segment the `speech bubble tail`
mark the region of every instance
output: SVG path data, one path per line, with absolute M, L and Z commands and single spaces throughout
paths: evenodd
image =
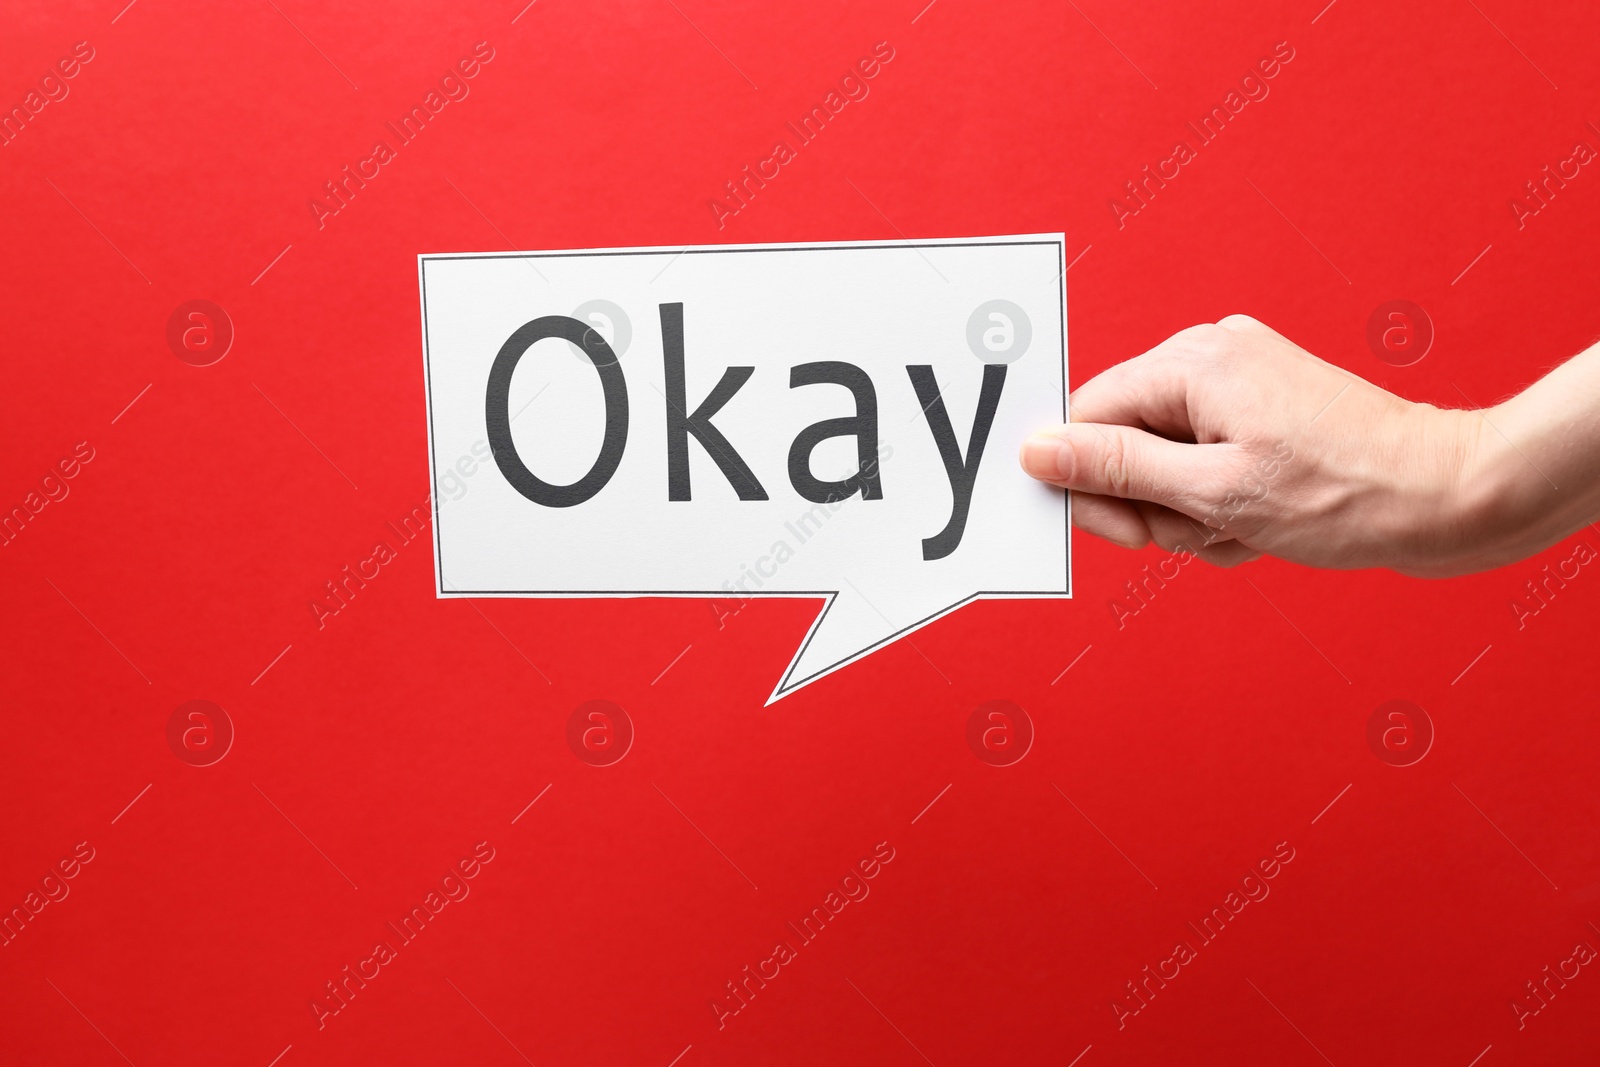
M 830 595 L 808 631 L 790 664 L 764 705 L 769 706 L 786 696 L 892 643 L 977 598 L 978 593 L 941 606 L 939 602 L 894 603 L 882 595 L 871 599 L 852 583 L 848 588 Z
M 769 706 L 823 676 L 828 671 L 811 669 L 807 654 L 812 642 L 838 598 L 837 592 L 828 595 L 781 678 L 763 706 Z

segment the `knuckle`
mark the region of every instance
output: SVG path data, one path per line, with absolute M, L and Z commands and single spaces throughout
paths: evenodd
M 1222 473 L 1206 472 L 1194 474 L 1187 486 L 1189 497 L 1193 502 L 1199 518 L 1208 522 L 1223 509 L 1228 497 L 1234 492 L 1232 480 Z
M 1230 330 L 1244 330 L 1259 329 L 1263 324 L 1253 317 L 1245 314 L 1235 313 L 1224 317 L 1218 321 L 1217 326 Z
M 1182 330 L 1171 338 L 1171 348 L 1174 354 L 1187 362 L 1213 366 L 1225 363 L 1238 347 L 1238 336 L 1231 331 L 1219 324 L 1202 324 Z
M 1201 348 L 1212 347 L 1226 343 L 1228 332 L 1223 326 L 1216 324 L 1202 323 L 1183 329 L 1172 336 L 1171 340 L 1186 348 Z
M 1119 434 L 1106 437 L 1099 455 L 1099 471 L 1103 484 L 1111 495 L 1125 498 L 1131 495 L 1133 479 L 1131 456 L 1125 439 Z

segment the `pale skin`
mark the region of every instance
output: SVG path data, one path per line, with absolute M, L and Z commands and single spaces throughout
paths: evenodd
M 1600 343 L 1557 367 L 1517 396 L 1482 410 L 1451 410 L 1405 400 L 1311 354 L 1251 317 L 1236 315 L 1180 332 L 1152 349 L 1093 378 L 1070 396 L 1070 424 L 1040 429 L 1021 446 L 1021 465 L 1034 477 L 1072 491 L 1072 522 L 1082 530 L 1133 549 L 1153 542 L 1169 551 L 1187 550 L 1216 565 L 1232 566 L 1268 555 L 1311 566 L 1346 569 L 1381 567 L 1418 577 L 1447 577 L 1521 561 L 1600 519 Z

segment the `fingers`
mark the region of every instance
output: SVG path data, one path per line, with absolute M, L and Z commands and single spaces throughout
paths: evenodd
M 1169 552 L 1188 552 L 1215 566 L 1229 568 L 1261 558 L 1262 553 L 1240 543 L 1216 529 L 1205 525 L 1187 516 L 1148 502 L 1139 502 L 1136 507 L 1152 533 L 1152 541 Z
M 1073 422 L 1106 423 L 1149 429 L 1170 438 L 1194 440 L 1188 401 L 1195 367 L 1181 352 L 1180 334 L 1148 352 L 1106 370 L 1075 390 L 1068 399 Z
M 1244 355 L 1267 339 L 1295 349 L 1285 337 L 1248 315 L 1229 315 L 1215 324 L 1201 324 L 1178 332 L 1145 353 L 1110 368 L 1078 388 L 1069 398 L 1072 421 L 1111 423 L 1148 429 L 1172 439 L 1194 441 L 1199 436 L 1193 423 L 1196 390 L 1206 375 L 1227 372 Z
M 1151 531 L 1132 502 L 1104 496 L 1079 492 L 1071 495 L 1071 518 L 1075 527 L 1129 549 L 1140 549 L 1152 541 Z
M 1261 555 L 1194 517 L 1213 513 L 1238 471 L 1239 449 L 1231 444 L 1189 443 L 1201 439 L 1217 440 L 1215 429 L 1197 434 L 1194 406 L 1215 393 L 1212 377 L 1237 371 L 1238 359 L 1263 341 L 1289 342 L 1251 316 L 1230 315 L 1214 325 L 1202 325 L 1181 331 L 1142 355 L 1111 368 L 1084 384 L 1068 398 L 1073 423 L 1036 432 L 1022 445 L 1020 462 L 1034 478 L 1073 490 L 1073 523 L 1081 529 L 1133 549 L 1153 541 L 1168 551 L 1186 550 L 1216 565 L 1228 568 Z
M 1185 515 L 1159 505 L 1075 492 L 1072 497 L 1072 520 L 1075 527 L 1127 548 L 1138 549 L 1152 542 L 1168 552 L 1187 552 L 1213 565 L 1228 568 L 1259 559 L 1262 554 Z
M 1218 567 L 1229 568 L 1261 558 L 1262 552 L 1251 549 L 1237 541 L 1227 541 L 1198 549 L 1196 554 L 1203 560 Z
M 1160 505 L 1141 501 L 1134 506 L 1150 531 L 1151 539 L 1162 548 L 1170 552 L 1185 548 L 1194 551 L 1232 538 L 1181 513 Z
M 1236 449 L 1230 444 L 1181 444 L 1126 425 L 1071 423 L 1033 434 L 1023 444 L 1020 455 L 1022 466 L 1031 476 L 1066 488 L 1102 496 L 1149 501 L 1192 515 L 1205 514 L 1224 494 Z

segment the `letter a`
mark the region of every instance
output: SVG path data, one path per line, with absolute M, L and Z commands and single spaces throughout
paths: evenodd
M 856 415 L 825 420 L 806 427 L 794 440 L 789 453 L 788 464 L 791 483 L 802 497 L 814 503 L 830 503 L 846 499 L 858 492 L 867 500 L 882 499 L 882 493 L 876 453 L 878 446 L 876 394 L 870 378 L 862 369 L 849 363 L 828 361 L 802 364 L 791 369 L 790 388 L 824 383 L 841 385 L 850 389 L 855 399 Z M 822 481 L 811 472 L 810 458 L 815 447 L 823 441 L 837 436 L 855 436 L 857 445 L 858 471 L 843 481 Z

